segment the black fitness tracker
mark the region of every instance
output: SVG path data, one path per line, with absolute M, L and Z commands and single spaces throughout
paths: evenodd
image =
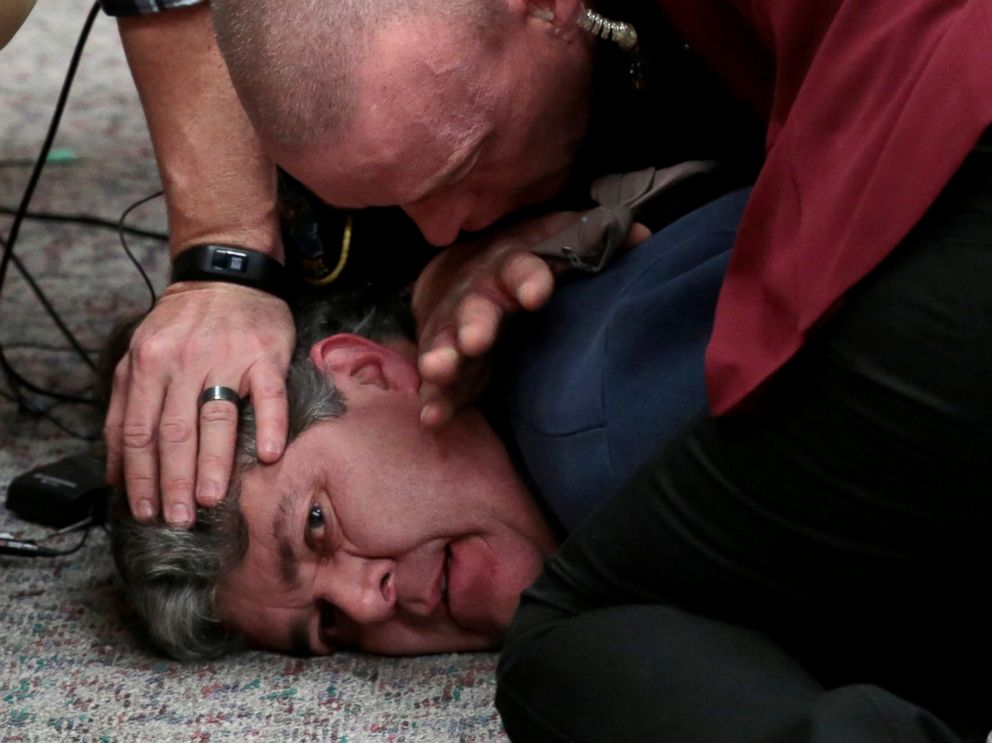
M 261 252 L 234 246 L 210 244 L 192 246 L 174 257 L 171 278 L 172 283 L 183 281 L 217 281 L 237 284 L 258 289 L 282 298 L 286 297 L 286 268 L 275 259 Z

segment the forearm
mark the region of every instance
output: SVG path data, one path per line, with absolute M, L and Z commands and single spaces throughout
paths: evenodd
M 276 210 L 276 177 L 274 164 L 266 157 L 235 92 L 213 36 L 208 6 L 204 5 L 148 16 L 123 18 L 118 22 L 126 54 L 146 115 L 167 200 L 172 255 L 196 243 L 217 242 L 234 244 L 258 250 L 283 260 Z

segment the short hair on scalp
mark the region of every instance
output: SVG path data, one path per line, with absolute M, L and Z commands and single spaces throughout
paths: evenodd
M 172 528 L 162 522 L 140 523 L 131 516 L 124 492 L 116 494 L 111 513 L 111 539 L 114 558 L 130 603 L 134 606 L 153 644 L 173 658 L 184 660 L 214 658 L 242 647 L 242 638 L 222 621 L 216 599 L 216 589 L 220 580 L 240 563 L 249 548 L 248 528 L 239 506 L 242 479 L 257 463 L 254 411 L 249 401 L 240 410 L 235 466 L 225 499 L 214 508 L 196 508 L 196 522 L 192 529 Z M 395 338 L 412 339 L 414 323 L 407 298 L 351 294 L 342 294 L 303 302 L 296 311 L 297 347 L 287 378 L 290 442 L 314 424 L 346 414 L 346 401 L 338 388 L 310 362 L 308 350 L 315 341 L 340 332 L 350 332 L 381 343 Z
M 463 23 L 477 45 L 499 43 L 501 19 L 508 17 L 505 0 L 212 0 L 211 7 L 216 38 L 236 89 L 253 125 L 263 136 L 288 151 L 299 151 L 322 143 L 347 125 L 357 107 L 356 68 L 366 60 L 376 31 L 396 22 L 419 17 L 439 23 Z

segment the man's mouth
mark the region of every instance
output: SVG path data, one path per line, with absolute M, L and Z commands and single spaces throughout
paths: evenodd
M 500 613 L 504 608 L 500 603 L 498 565 L 492 551 L 480 535 L 469 535 L 455 540 L 445 547 L 445 558 L 442 568 L 442 580 L 438 581 L 441 586 L 440 594 L 451 618 L 460 628 L 478 633 L 502 633 L 503 626 L 509 618 L 503 619 Z

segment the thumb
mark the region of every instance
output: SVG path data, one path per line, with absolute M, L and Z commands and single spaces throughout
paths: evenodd
M 631 249 L 650 238 L 652 234 L 651 230 L 645 225 L 639 222 L 635 222 L 631 226 L 625 239 L 620 246 L 625 249 Z

